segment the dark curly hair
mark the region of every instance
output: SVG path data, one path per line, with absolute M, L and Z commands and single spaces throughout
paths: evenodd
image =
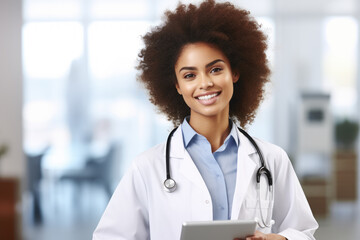
M 186 116 L 190 114 L 190 110 L 181 96 L 177 92 L 175 85 L 177 81 L 175 73 L 175 65 L 183 47 L 189 43 L 204 42 L 214 45 L 224 53 L 229 60 L 232 71 L 239 74 L 239 79 L 234 85 L 234 93 L 230 103 L 230 116 L 234 121 L 238 121 L 242 127 L 253 121 L 257 109 L 264 96 L 264 86 L 268 79 L 270 72 L 265 52 L 267 48 L 266 37 L 260 30 L 260 26 L 246 10 L 239 9 L 230 3 L 217 3 L 213 0 L 206 0 L 198 6 L 179 4 L 174 12 L 166 11 L 163 24 L 154 28 L 143 37 L 145 47 L 139 52 L 139 62 L 137 68 L 140 72 L 137 79 L 144 84 L 150 95 L 150 101 L 176 125 L 180 124 Z

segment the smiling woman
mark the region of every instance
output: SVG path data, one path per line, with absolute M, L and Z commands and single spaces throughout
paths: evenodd
M 318 227 L 289 159 L 284 151 L 278 147 L 258 139 L 254 140 L 243 130 L 237 128 L 236 123 L 245 126 L 253 120 L 257 109 L 263 97 L 264 85 L 268 81 L 269 73 L 265 52 L 267 46 L 264 34 L 260 31 L 260 27 L 247 11 L 235 8 L 231 3 L 216 3 L 212 0 L 206 0 L 198 6 L 180 4 L 174 12 L 167 11 L 164 24 L 155 28 L 144 36 L 145 46 L 139 54 L 140 61 L 138 67 L 140 71 L 139 79 L 149 91 L 151 101 L 177 125 L 182 121 L 179 127 L 170 132 L 167 142 L 149 149 L 136 158 L 118 186 L 93 236 L 93 240 L 110 239 L 180 239 L 182 223 L 190 221 L 219 220 L 244 220 L 257 221 L 257 231 L 246 239 L 269 240 L 302 239 L 314 239 L 313 234 Z

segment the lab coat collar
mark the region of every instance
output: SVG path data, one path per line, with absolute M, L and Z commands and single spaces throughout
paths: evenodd
M 170 157 L 173 158 L 184 158 L 185 149 L 184 144 L 182 132 L 181 125 L 180 125 L 174 133 L 170 144 Z M 164 153 L 165 155 L 165 152 Z
M 243 164 L 249 164 L 253 163 L 255 167 L 256 166 L 256 162 L 254 159 L 249 157 L 251 155 L 256 153 L 256 150 L 249 140 L 237 129 L 236 128 L 239 140 L 238 157 L 238 165 L 237 163 L 238 174 L 242 169 L 242 168 L 247 166 L 240 165 Z M 184 158 L 185 156 L 186 150 L 184 144 L 181 126 L 181 124 L 176 131 L 175 131 L 171 140 L 170 149 L 170 157 L 173 158 Z M 239 175 L 237 175 L 237 179 L 239 179 Z M 164 150 L 164 154 L 165 156 L 165 152 Z
M 240 142 L 240 145 L 243 151 L 244 151 L 249 155 L 256 153 L 256 149 L 255 148 L 247 138 L 245 135 L 240 132 L 238 128 L 236 128 L 238 137 Z
M 182 132 L 182 125 L 180 125 L 174 133 L 171 142 L 170 157 L 179 158 L 183 158 L 185 149 Z M 256 149 L 252 146 L 251 142 L 237 129 L 236 129 L 238 137 L 240 142 L 240 145 L 239 150 L 240 148 L 244 151 L 249 155 L 256 153 Z M 172 147 L 175 146 L 177 147 Z

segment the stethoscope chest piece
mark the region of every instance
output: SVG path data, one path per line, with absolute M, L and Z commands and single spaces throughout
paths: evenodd
M 167 178 L 164 182 L 164 187 L 166 191 L 170 193 L 175 191 L 177 186 L 175 180 L 174 180 L 171 178 Z

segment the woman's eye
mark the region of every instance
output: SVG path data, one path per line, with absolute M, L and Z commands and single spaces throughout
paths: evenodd
M 183 77 L 186 79 L 192 78 L 196 76 L 193 74 L 187 74 Z
M 222 68 L 218 67 L 214 67 L 216 68 L 211 69 L 211 73 L 214 73 L 222 71 Z

